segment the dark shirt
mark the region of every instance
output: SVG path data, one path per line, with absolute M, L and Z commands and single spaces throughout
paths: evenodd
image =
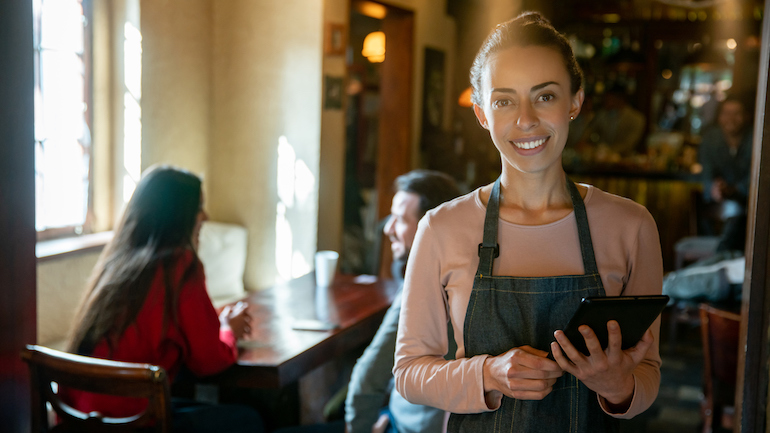
M 750 179 L 753 133 L 749 130 L 745 131 L 738 148 L 734 155 L 731 152 L 724 135 L 719 127 L 714 127 L 705 132 L 699 151 L 699 161 L 703 168 L 701 177 L 704 190 L 704 199 L 707 203 L 712 201 L 711 188 L 713 181 L 718 178 L 723 179 L 726 184 L 735 188 L 736 196 L 731 198 L 745 206 L 748 195 Z

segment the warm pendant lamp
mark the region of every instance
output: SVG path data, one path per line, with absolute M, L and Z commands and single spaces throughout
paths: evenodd
M 385 57 L 385 34 L 381 31 L 377 31 L 368 34 L 365 38 L 363 44 L 362 55 L 366 57 L 371 63 L 379 63 L 384 61 Z

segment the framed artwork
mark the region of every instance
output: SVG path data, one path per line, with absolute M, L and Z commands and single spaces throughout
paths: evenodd
M 326 75 L 324 78 L 324 109 L 342 109 L 343 97 L 343 77 L 335 77 Z
M 423 92 L 423 124 L 429 127 L 436 128 L 440 128 L 443 120 L 445 82 L 445 56 L 443 52 L 432 48 L 425 48 L 425 54 Z
M 342 24 L 330 23 L 326 23 L 324 46 L 324 54 L 329 56 L 344 55 L 346 42 L 345 39 L 345 26 Z
M 445 68 L 445 55 L 443 51 L 438 50 L 431 48 L 425 48 L 425 55 L 423 89 L 422 132 L 422 142 L 423 146 L 432 141 L 436 135 L 440 135 L 443 121 L 443 114 L 445 106 L 444 96 L 446 75 Z

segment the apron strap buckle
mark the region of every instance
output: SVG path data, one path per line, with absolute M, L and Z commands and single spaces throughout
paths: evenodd
M 478 254 L 480 258 L 482 255 L 482 249 L 487 248 L 492 248 L 494 251 L 493 259 L 499 257 L 499 244 L 495 244 L 495 246 L 494 247 L 488 246 L 485 247 L 481 242 L 478 246 Z

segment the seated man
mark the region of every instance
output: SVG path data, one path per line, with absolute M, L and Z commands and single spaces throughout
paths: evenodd
M 442 433 L 445 425 L 445 412 L 435 408 L 411 404 L 398 394 L 392 385 L 393 378 L 392 373 L 398 324 L 401 307 L 401 290 L 399 289 L 379 328 L 372 341 L 358 360 L 352 371 L 345 403 L 345 423 L 339 422 L 282 429 L 275 433 L 368 433 L 376 432 L 421 433 Z M 390 240 L 393 260 L 392 275 L 402 285 L 408 256 L 415 237 L 419 220 L 429 210 L 459 195 L 459 191 L 452 177 L 439 172 L 427 170 L 414 170 L 396 178 L 395 185 L 396 193 L 392 201 L 391 214 L 383 230 Z M 447 356 L 454 357 L 456 350 L 451 325 L 448 325 L 450 346 Z
M 349 385 L 345 409 L 347 433 L 369 433 L 373 431 L 383 431 L 403 433 L 440 433 L 444 428 L 445 412 L 435 408 L 411 404 L 398 394 L 392 386 L 394 358 L 397 330 L 401 306 L 401 291 L 399 290 L 378 331 L 354 367 Z M 460 194 L 452 178 L 445 174 L 426 170 L 415 170 L 396 178 L 395 185 L 397 192 L 393 198 L 390 218 L 384 228 L 384 232 L 390 239 L 393 258 L 392 276 L 403 284 L 406 261 L 415 236 L 419 220 L 429 210 Z M 448 355 L 454 357 L 455 348 L 452 342 Z M 383 403 L 387 400 L 389 405 L 383 409 Z M 372 429 L 376 423 L 377 430 Z

